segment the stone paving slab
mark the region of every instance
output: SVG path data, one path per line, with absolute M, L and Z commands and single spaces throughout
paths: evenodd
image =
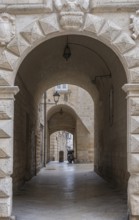
M 93 164 L 70 164 L 64 163 L 60 164 L 55 162 L 56 163 L 49 163 L 46 167 L 41 170 L 39 174 L 26 184 L 23 190 L 18 193 L 14 198 L 14 210 L 13 214 L 17 217 L 17 220 L 127 220 L 127 213 L 126 196 L 117 190 L 113 188 L 106 182 L 101 178 L 93 172 Z

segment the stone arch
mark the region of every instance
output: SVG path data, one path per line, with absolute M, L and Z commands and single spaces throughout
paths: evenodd
M 8 45 L 3 49 L 1 53 L 0 74 L 0 85 L 6 86 L 7 85 L 14 85 L 14 80 L 18 69 L 23 60 L 27 55 L 32 50 L 41 43 L 51 38 L 62 35 L 73 34 L 88 36 L 96 39 L 100 41 L 112 49 L 117 55 L 121 62 L 124 67 L 127 77 L 127 81 L 130 83 L 134 82 L 138 80 L 137 74 L 139 63 L 137 58 L 139 57 L 139 49 L 134 47 L 137 46 L 132 38 L 119 27 L 111 21 L 106 21 L 103 17 L 99 17 L 88 13 L 85 18 L 84 25 L 80 30 L 71 30 L 70 32 L 67 30 L 62 30 L 60 26 L 59 22 L 57 18 L 57 14 L 53 13 L 54 14 L 49 14 L 42 18 L 36 20 L 31 23 L 16 35 Z
M 107 21 L 103 18 L 87 13 L 82 27 L 70 30 L 63 30 L 60 24 L 56 12 L 45 16 L 34 21 L 28 25 L 13 38 L 7 46 L 1 48 L 0 57 L 1 60 L 0 65 L 0 79 L 1 103 L 2 109 L 1 113 L 2 123 L 1 121 L 0 137 L 5 139 L 1 151 L 1 158 L 5 158 L 1 161 L 0 177 L 4 179 L 1 180 L 1 192 L 0 199 L 5 197 L 5 203 L 2 203 L 2 205 L 0 217 L 7 217 L 11 216 L 12 208 L 12 183 L 10 175 L 12 174 L 12 154 L 11 150 L 12 146 L 12 141 L 13 107 L 14 95 L 17 89 L 14 87 L 14 81 L 18 69 L 24 58 L 38 45 L 51 38 L 62 35 L 66 35 L 70 33 L 80 35 L 89 36 L 102 42 L 109 47 L 116 53 L 122 64 L 125 70 L 128 83 L 139 83 L 139 78 L 138 74 L 139 68 L 139 50 L 132 38 L 119 27 L 110 21 Z M 137 96 L 133 100 L 133 94 L 128 106 L 129 108 L 129 123 L 133 122 L 130 128 L 132 134 L 128 136 L 129 143 L 134 142 L 136 149 L 131 149 L 133 152 L 129 162 L 130 168 L 130 172 L 133 173 L 129 182 L 129 205 L 132 215 L 139 215 L 138 204 L 138 200 L 132 195 L 138 196 L 138 188 L 139 180 L 135 174 L 139 173 L 138 164 L 138 156 L 137 152 L 139 152 L 138 147 L 138 127 L 139 122 L 138 115 L 139 115 L 138 111 L 139 106 Z M 128 92 L 139 90 L 136 86 L 131 88 L 129 86 L 124 89 Z M 135 105 L 131 110 L 132 104 Z M 12 110 L 8 107 L 10 106 Z
M 67 103 L 65 104 L 58 104 L 55 106 L 51 107 L 48 111 L 47 116 L 47 120 L 49 120 L 52 116 L 54 114 L 60 111 L 61 108 L 64 108 L 64 110 L 72 115 L 72 117 L 77 118 L 79 118 L 77 111 L 72 105 L 72 107 Z
M 71 132 L 69 133 L 74 133 L 76 124 L 76 118 L 78 117 L 76 111 L 75 113 L 74 109 L 69 106 L 61 104 L 58 104 L 58 105 L 51 108 L 49 110 L 47 114 L 48 128 L 50 130 L 50 134 L 56 131 L 63 130 Z M 54 125 L 54 126 L 51 127 L 53 128 L 52 130 L 50 125 L 50 124 L 53 120 L 54 118 L 54 122 L 56 120 L 58 120 L 57 123 L 55 123 L 53 124 L 53 122 L 51 123 Z M 62 121 L 61 122 L 66 119 L 66 123 L 65 123 L 61 125 L 60 121 L 62 117 Z M 62 108 L 62 112 L 60 112 L 61 110 Z M 68 124 L 68 128 L 67 126 Z M 54 128 L 55 127 L 55 130 Z
M 72 106 L 65 104 L 56 104 L 58 105 L 52 107 L 48 110 L 47 117 L 47 121 L 48 125 L 47 134 L 48 139 L 47 142 L 47 148 L 49 153 L 50 143 L 50 135 L 55 132 L 58 131 L 66 131 L 72 134 L 74 138 L 74 148 L 77 162 L 86 162 L 87 158 L 87 156 L 85 158 L 82 154 L 82 152 L 81 148 L 87 154 L 88 150 L 89 150 L 87 146 L 89 145 L 89 138 L 90 132 L 82 117 L 81 119 L 76 109 Z M 82 139 L 85 139 L 86 141 L 86 145 L 84 145 L 84 141 L 81 142 L 83 143 L 78 144 L 79 141 L 80 143 L 81 133 L 82 135 Z M 93 156 L 94 155 L 90 156 L 90 160 L 92 159 L 93 161 Z M 93 144 L 92 147 L 92 152 L 93 150 Z M 61 111 L 62 108 L 62 113 Z M 84 132 L 81 131 L 83 130 Z M 79 147 L 77 146 L 80 145 Z
M 53 133 L 60 131 L 66 131 L 72 134 L 74 138 L 74 145 L 75 155 L 77 155 L 77 139 L 76 128 L 77 116 L 78 118 L 76 111 L 70 106 L 62 104 L 57 104 L 57 105 L 50 108 L 47 113 L 47 150 L 47 161 L 49 161 L 50 157 L 50 138 Z M 62 108 L 62 113 L 61 111 Z
M 55 114 L 60 113 L 61 107 L 63 110 L 63 112 L 65 112 L 70 115 L 72 116 L 70 117 L 74 118 L 72 119 L 76 121 L 77 119 L 81 121 L 87 132 L 89 132 L 86 126 L 78 114 L 76 109 L 72 106 L 72 107 L 68 104 L 56 104 L 58 105 L 54 106 L 48 110 L 47 117 L 47 121 L 49 122 L 50 120 Z M 69 131 L 72 133 L 74 132 L 71 130 L 66 130 Z M 65 129 L 67 129 L 66 127 Z

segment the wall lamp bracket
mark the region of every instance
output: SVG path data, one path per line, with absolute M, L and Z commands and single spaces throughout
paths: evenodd
M 111 73 L 107 75 L 94 76 L 96 77 L 92 80 L 93 85 L 94 84 L 96 84 L 98 78 L 111 78 L 111 76 L 112 78 Z

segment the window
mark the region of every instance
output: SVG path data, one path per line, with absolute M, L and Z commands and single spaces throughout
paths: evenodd
M 56 91 L 67 91 L 68 89 L 68 84 L 59 84 L 61 85 L 57 85 L 55 88 Z

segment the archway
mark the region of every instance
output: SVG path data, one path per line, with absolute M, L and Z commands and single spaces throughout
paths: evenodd
M 73 139 L 75 139 L 73 134 L 69 133 L 71 132 L 63 131 L 59 131 L 52 133 L 50 136 L 50 154 L 49 161 L 56 161 L 63 162 L 67 161 L 67 152 L 70 150 L 74 150 L 75 148 L 74 144 Z
M 49 161 L 49 149 L 50 141 L 49 141 L 51 133 L 58 131 L 66 131 L 71 133 L 74 137 L 74 147 L 75 161 L 77 162 L 81 162 L 88 163 L 93 162 L 94 142 L 94 108 L 93 101 L 90 95 L 84 90 L 79 87 L 71 85 L 68 85 L 69 91 L 66 91 L 68 92 L 61 94 L 61 95 L 59 103 L 55 106 L 52 106 L 48 101 L 48 105 L 47 110 L 48 108 L 47 119 L 48 124 L 47 127 L 47 154 L 48 156 L 47 161 Z M 51 92 L 47 91 L 47 95 L 50 99 L 51 95 L 52 89 L 49 91 Z M 65 103 L 65 95 L 63 94 L 67 94 L 66 95 L 67 98 Z M 82 97 L 86 98 L 83 102 Z
M 47 161 L 50 161 L 51 155 L 51 143 L 53 140 L 54 143 L 54 138 L 56 139 L 57 145 L 57 158 L 60 158 L 60 154 L 58 157 L 58 152 L 63 151 L 61 152 L 64 152 L 63 162 L 66 157 L 67 159 L 66 138 L 66 133 L 69 132 L 73 135 L 74 135 L 74 140 L 76 136 L 76 120 L 77 120 L 70 109 L 70 108 L 63 105 L 59 105 L 49 110 L 47 117 L 48 124 L 47 135 L 48 139 L 47 137 Z M 56 134 L 55 135 L 52 140 L 52 136 L 52 134 Z M 76 152 L 77 152 L 76 148 L 75 151 Z M 51 136 L 51 140 L 50 138 Z
M 132 52 L 137 55 L 137 51 L 134 49 L 135 44 L 128 35 L 124 34 L 117 26 L 110 22 L 106 22 L 101 18 L 88 14 L 85 21 L 84 31 L 81 35 L 87 36 L 91 36 L 91 38 L 87 38 L 95 42 L 96 50 L 99 45 L 99 51 L 104 53 L 102 57 L 106 54 L 105 58 L 109 55 L 111 55 L 111 59 L 106 62 L 103 59 L 103 62 L 99 60 L 99 64 L 98 66 L 96 61 L 95 72 L 97 77 L 99 75 L 99 71 L 103 72 L 103 76 L 106 74 L 110 76 L 106 64 L 107 63 L 110 69 L 114 69 L 112 66 L 113 64 L 112 60 L 115 60 L 118 65 L 117 74 L 123 72 L 119 76 L 121 80 L 119 84 L 117 80 L 117 84 L 113 87 L 120 93 L 117 93 L 117 97 L 121 98 L 121 92 L 119 92 L 122 85 L 126 83 L 125 71 L 126 73 L 128 82 L 134 82 L 136 77 L 135 70 L 132 69 L 137 66 L 136 57 L 132 57 L 132 59 L 129 63 L 128 61 L 132 55 Z M 9 70 L 10 72 L 14 71 L 15 75 L 19 66 L 20 66 L 19 71 L 23 77 L 23 81 L 29 82 L 26 74 L 22 74 L 22 65 L 25 64 L 27 68 L 27 61 L 28 63 L 27 59 L 23 60 L 28 53 L 30 51 L 42 42 L 47 40 L 57 35 L 64 35 L 68 33 L 67 31 L 63 32 L 57 27 L 56 32 L 60 32 L 59 34 L 54 33 L 56 28 L 53 26 L 50 32 L 47 32 L 46 28 L 43 30 L 47 37 L 38 33 L 42 33 L 42 30 L 36 28 L 36 33 L 32 32 L 33 27 L 39 24 L 35 22 L 30 25 L 23 31 L 19 35 L 20 40 L 24 41 L 23 51 L 17 51 L 17 47 L 19 49 L 20 45 L 17 45 L 17 40 L 15 38 L 8 46 L 8 50 L 13 51 L 10 53 L 12 64 L 5 60 L 1 65 L 1 67 L 7 70 L 1 74 L 3 83 L 2 85 L 7 86 L 7 84 L 13 85 L 14 79 L 13 75 L 9 75 Z M 138 153 L 138 149 L 130 149 L 131 144 L 138 146 L 137 145 L 138 141 L 137 136 L 138 132 L 137 103 L 137 98 L 134 98 L 136 92 L 131 91 L 138 91 L 138 87 L 135 85 L 127 85 L 125 89 L 128 91 L 129 95 L 132 94 L 132 97 L 129 96 L 128 108 L 132 117 L 129 116 L 129 126 L 128 128 L 131 132 L 131 137 L 128 132 L 129 161 L 128 164 L 129 166 L 128 171 L 132 174 L 130 179 L 129 190 L 129 194 L 130 208 L 133 215 L 138 215 L 138 211 L 136 208 L 137 201 L 132 194 L 135 194 L 137 197 L 137 187 L 134 188 L 134 192 L 130 190 L 130 186 L 135 185 L 134 180 L 139 181 L 136 175 L 138 172 Z M 93 96 L 96 90 L 95 86 L 92 85 L 92 80 L 95 81 L 91 74 L 86 78 L 81 74 L 80 85 L 77 79 L 73 81 L 69 78 L 67 78 L 67 83 L 74 83 L 86 88 L 94 98 L 94 102 L 97 95 Z M 8 99 L 8 104 L 6 99 L 5 104 L 7 105 L 12 105 L 13 101 L 10 100 L 15 92 L 15 88 L 11 87 L 2 87 L 2 98 L 5 99 L 5 94 Z M 53 86 L 53 79 L 54 75 L 51 74 L 52 80 L 49 80 L 49 85 L 45 85 L 47 78 L 42 83 L 38 83 L 38 87 L 41 87 L 43 91 Z M 11 184 L 11 180 L 9 176 L 12 172 L 11 169 L 4 165 L 1 176 L 8 176 L 7 181 Z M 101 92 L 101 95 L 103 93 L 102 84 L 107 91 L 107 93 L 112 85 L 110 81 L 108 84 L 110 85 L 107 88 L 105 87 L 107 83 L 103 82 L 98 82 L 97 86 Z M 4 129 L 4 134 L 2 131 L 1 137 L 8 138 L 3 142 L 8 142 L 8 146 L 12 144 L 9 140 L 9 136 L 12 137 L 12 134 L 7 136 L 8 131 Z M 30 92 L 34 96 L 37 101 L 41 94 L 41 91 L 35 94 L 36 89 L 36 85 L 34 82 L 34 87 Z M 108 169 L 104 170 L 101 170 L 102 164 L 100 164 L 95 168 L 102 172 L 107 173 Z M 10 205 L 8 211 L 4 212 L 3 217 L 9 216 L 11 212 L 11 207 Z M 108 46 L 113 48 L 113 50 L 109 50 L 106 46 L 99 42 L 101 41 L 105 42 Z M 2 52 L 2 56 L 9 55 L 9 51 L 6 50 Z M 70 69 L 69 73 L 71 73 L 70 77 L 75 70 L 75 66 L 73 64 L 73 69 Z M 116 74 L 112 74 L 113 80 L 116 83 Z M 8 195 L 8 199 L 6 205 L 11 201 L 11 197 L 12 196 Z M 76 72 L 80 73 L 84 73 L 82 67 Z M 80 34 L 77 30 L 72 32 L 73 34 L 80 35 Z M 64 80 L 57 79 L 57 83 L 63 83 Z M 119 59 L 118 59 L 113 51 L 117 52 Z M 131 109 L 133 102 L 135 107 L 136 108 Z M 43 77 L 44 73 L 42 72 L 39 76 Z M 97 38 L 99 34 L 98 41 L 92 38 Z M 29 37 L 28 33 L 32 34 L 30 39 Z M 36 83 L 38 80 L 38 74 L 36 77 Z M 95 59 L 97 53 L 96 52 L 93 58 Z M 55 15 L 52 15 L 54 22 Z M 22 54 L 21 59 L 17 58 Z M 88 58 L 93 56 L 91 55 L 87 55 Z M 12 119 L 9 124 L 12 126 Z M 113 32 L 108 32 L 108 30 L 113 30 Z M 56 73 L 56 68 L 55 71 L 53 69 L 53 73 Z M 122 95 L 122 100 L 124 99 L 124 95 Z M 99 112 L 97 108 L 96 110 L 97 114 Z M 20 36 L 22 35 L 25 39 L 25 40 Z M 33 46 L 28 45 L 29 42 Z M 35 50 L 31 52 L 33 53 L 35 54 Z M 124 102 L 124 110 L 126 106 Z M 124 123 L 123 125 L 124 131 L 125 131 Z M 64 74 L 61 70 L 61 77 L 63 73 Z M 100 119 L 99 125 L 102 121 Z M 102 130 L 100 134 L 102 137 Z M 9 159 L 10 163 L 13 161 Z M 6 169 L 8 169 L 8 175 L 7 173 Z M 41 20 L 38 21 L 42 24 Z M 16 43 L 15 47 L 12 46 Z M 91 69 L 89 68 L 88 74 Z M 41 26 L 42 29 L 45 26 Z M 28 55 L 28 59 L 30 55 L 31 53 Z M 17 62 L 15 67 L 15 61 Z M 5 65 L 6 61 L 7 62 L 6 67 Z M 64 69 L 66 65 L 64 65 L 63 68 Z M 130 72 L 128 68 L 131 68 Z M 114 73 L 117 70 L 115 68 Z M 107 112 L 106 108 L 104 112 Z M 111 155 L 105 155 L 109 157 Z M 103 99 L 100 95 L 101 100 Z M 45 19 L 47 20 L 49 16 Z M 101 66 L 101 71 L 99 66 Z M 94 72 L 94 69 L 91 70 Z M 15 53 L 16 55 L 12 54 Z M 29 86 L 26 87 L 30 88 Z M 118 116 L 118 110 L 117 113 Z M 2 123 L 3 128 L 3 122 Z
M 32 51 L 27 57 L 21 65 L 18 72 L 16 80 L 17 85 L 20 87 L 20 91 L 17 96 L 23 95 L 23 97 L 16 100 L 23 100 L 30 117 L 30 119 L 33 132 L 30 133 L 30 142 L 33 150 L 33 134 L 36 134 L 38 120 L 37 113 L 37 105 L 39 98 L 45 90 L 60 83 L 71 83 L 82 87 L 87 90 L 94 99 L 95 107 L 95 170 L 105 178 L 115 182 L 125 188 L 127 183 L 128 173 L 127 175 L 126 156 L 126 105 L 125 94 L 121 89 L 122 85 L 126 83 L 126 79 L 123 68 L 115 54 L 104 45 L 96 40 L 87 37 L 74 35 L 70 35 L 68 38 L 72 55 L 68 62 L 62 57 L 67 37 L 63 36 L 61 37 L 57 37 L 45 42 Z M 68 109 L 68 107 L 58 105 L 51 110 L 54 116 L 61 116 L 59 112 L 62 106 L 63 112 L 74 112 Z M 54 119 L 54 126 L 56 130 L 62 129 L 62 127 L 56 129 L 56 126 L 60 126 L 59 120 L 55 123 Z M 69 119 L 65 124 L 68 126 L 73 119 Z M 54 131 L 53 127 L 48 123 L 50 130 Z M 88 131 L 84 132 L 86 139 L 87 137 Z M 34 176 L 32 168 L 32 172 L 31 176 Z M 24 90 L 26 86 L 26 95 Z M 35 153 L 32 149 L 32 155 Z M 48 54 L 50 50 L 52 54 Z M 31 97 L 32 103 L 29 101 Z M 89 108 L 87 104 L 85 108 Z M 47 118 L 49 122 L 49 114 Z M 120 162 L 117 164 L 117 159 Z M 33 156 L 31 156 L 31 157 L 33 161 Z

